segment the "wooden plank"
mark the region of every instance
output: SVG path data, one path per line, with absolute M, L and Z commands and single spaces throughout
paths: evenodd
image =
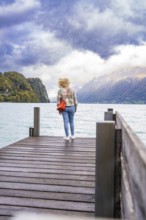
M 8 150 L 3 151 L 4 156 L 6 154 L 17 154 L 17 155 L 21 154 L 26 155 L 41 156 L 51 156 L 49 155 L 54 156 L 68 156 L 68 155 L 72 157 L 80 158 L 81 157 L 85 159 L 88 159 L 88 157 L 95 159 L 95 152 L 94 154 L 90 152 L 91 153 L 87 152 L 78 153 L 68 152 L 64 152 L 66 153 L 59 151 L 61 152 L 44 152 L 44 153 L 33 151 L 32 152 L 26 151 L 19 151 L 19 149 L 15 151 L 13 150 L 6 151 Z
M 21 145 L 16 146 L 18 147 L 14 146 L 6 147 L 1 149 L 1 151 L 7 151 L 12 150 L 10 151 L 14 150 L 12 151 L 17 150 L 22 151 L 33 152 L 31 151 L 35 152 L 33 151 L 42 152 L 54 152 L 58 151 L 57 152 L 61 151 L 66 150 L 69 152 L 74 152 L 72 151 L 79 152 L 90 152 L 95 154 L 95 148 L 91 148 L 91 147 L 85 149 L 83 146 L 82 149 L 79 145 L 77 148 L 77 146 L 72 149 L 72 148 L 65 149 L 63 145 L 63 147 L 59 146 L 58 148 L 56 145 L 54 149 L 54 146 L 51 146 L 51 147 L 47 145 L 47 147 L 42 147 L 41 145 L 41 148 L 39 144 L 39 146 L 34 145 L 36 146 L 30 146 L 32 145 L 26 146 L 28 147 Z
M 64 158 L 52 157 L 54 158 L 50 157 L 51 158 L 45 157 L 46 158 L 42 157 L 41 158 L 37 157 L 37 158 L 32 156 L 28 157 L 30 156 L 20 155 L 22 156 L 14 155 L 15 156 L 8 154 L 10 155 L 4 155 L 0 154 L 0 160 L 9 159 L 20 160 L 20 161 L 24 160 L 37 161 L 42 161 L 49 162 L 47 161 L 52 162 L 50 161 L 57 162 L 73 163 L 85 164 L 85 161 L 88 165 L 88 163 L 96 165 L 95 164 L 95 160 L 91 159 L 92 160 L 87 159 L 89 160 L 81 160 L 83 159 L 77 160 L 73 158 L 67 158 L 69 157 Z
M 33 138 L 35 137 L 28 137 L 21 140 L 16 143 L 25 143 L 33 141 L 33 142 L 36 141 L 37 143 L 41 143 L 42 141 L 45 142 L 45 141 L 47 142 L 51 141 L 56 142 L 62 142 L 60 141 L 64 142 L 63 138 L 60 136 L 44 136 L 42 135 L 38 137 Z M 96 141 L 95 140 L 95 138 L 93 137 L 77 137 L 76 139 L 71 141 L 72 142 L 77 142 L 75 143 L 80 142 L 84 142 L 86 143 L 87 141 L 92 142 Z
M 50 162 L 52 161 L 61 162 L 74 163 L 85 164 L 86 162 L 92 164 L 96 165 L 95 164 L 95 160 L 93 159 L 88 159 L 86 160 L 85 158 L 85 160 L 81 158 L 78 159 L 70 157 L 55 157 L 57 156 L 51 157 L 42 157 L 36 156 L 34 158 L 32 154 L 32 156 L 26 155 L 19 155 L 21 156 L 17 155 L 6 154 L 4 155 L 0 155 L 0 160 L 3 159 L 18 159 L 22 161 L 23 160 L 39 161 L 46 161 L 46 162 L 50 161 Z
M 1 182 L 5 182 L 26 183 L 43 184 L 52 185 L 69 186 L 87 187 L 95 187 L 95 183 L 94 181 L 90 182 L 92 181 L 87 181 L 71 180 L 57 179 L 47 178 L 43 178 L 37 177 L 39 178 L 27 177 L 23 177 L 7 176 L 2 176 L 1 174 L 0 181 Z
M 28 177 L 41 178 L 46 178 L 46 179 L 50 178 L 64 180 L 71 180 L 88 181 L 95 181 L 95 176 L 79 175 L 75 175 L 61 174 L 57 174 L 57 176 L 54 172 L 54 174 L 50 173 L 51 174 L 47 173 L 34 173 L 28 172 L 30 173 L 20 172 L 16 172 L 10 171 L 12 172 L 6 171 L 0 171 L 0 175 L 6 176 L 23 177 L 30 178 Z
M 30 198 L 31 195 L 31 198 L 45 199 L 50 200 L 55 200 L 70 201 L 83 202 L 94 203 L 95 199 L 95 195 L 91 194 L 85 194 L 77 193 L 79 194 L 73 193 L 51 192 L 46 192 L 31 190 L 14 189 L 10 189 L 6 188 L 8 189 L 0 189 L 0 196 L 8 196 L 12 197 L 13 196 L 15 197 Z
M 50 192 L 59 192 L 72 193 L 89 194 L 93 194 L 94 196 L 94 188 L 86 187 L 80 187 L 66 186 L 54 185 L 36 184 L 30 183 L 32 184 L 21 183 L 5 182 L 0 182 L 0 188 L 7 189 L 5 188 L 13 189 L 17 189 L 30 190 L 34 190 Z
M 48 165 L 49 168 L 50 165 L 54 165 L 55 164 L 57 166 L 66 166 L 64 167 L 69 166 L 78 167 L 79 170 L 81 166 L 81 168 L 90 167 L 95 168 L 95 164 L 87 163 L 82 164 L 78 163 L 69 162 L 59 161 L 61 162 L 55 161 L 43 161 L 33 160 L 35 161 L 29 160 L 19 160 L 19 158 L 16 159 L 1 159 L 1 161 L 0 159 L 1 163 L 5 164 L 9 163 L 8 164 L 10 163 L 15 164 L 15 163 L 20 164 L 31 164 L 37 166 L 44 165 Z
M 86 143 L 80 142 L 54 142 L 55 141 L 51 142 L 45 142 L 39 143 L 34 141 L 34 142 L 29 141 L 31 142 L 27 143 L 23 143 L 23 142 L 15 144 L 16 145 L 12 144 L 8 146 L 24 146 L 24 147 L 28 145 L 32 147 L 32 146 L 36 146 L 36 148 L 40 146 L 48 148 L 54 146 L 54 145 L 59 148 L 60 146 L 60 148 L 64 147 L 68 148 L 68 149 L 76 147 L 74 148 L 77 148 L 78 147 L 83 149 L 84 147 L 85 150 L 89 148 L 94 149 L 95 147 L 95 141 L 93 142 L 84 142 Z
M 60 215 L 75 216 L 94 216 L 94 213 L 92 212 L 79 211 L 61 210 L 53 209 L 53 210 L 46 208 L 40 208 L 21 206 L 10 205 L 4 206 L 6 205 L 0 205 L 0 214 L 4 215 L 8 215 L 11 216 L 19 212 L 19 213 L 22 212 L 33 213 L 37 213 L 42 214 L 40 213 Z
M 36 157 L 37 159 L 39 152 L 42 159 L 44 156 L 44 159 L 46 154 L 48 159 L 50 157 L 51 157 L 52 152 L 45 153 L 41 153 L 41 151 L 36 151 L 38 152 L 34 151 L 30 152 L 26 150 L 25 152 L 18 149 L 18 152 L 17 150 L 15 151 L 10 151 L 6 150 L 0 153 L 0 156 L 5 155 L 19 156 L 23 156 L 24 154 L 24 156 L 31 155 L 29 156 L 36 155 Z M 57 155 L 55 152 L 53 155 L 53 159 L 54 157 L 56 158 L 60 157 L 63 158 L 63 157 L 67 159 L 66 156 L 70 158 L 70 157 L 74 158 L 78 157 L 77 158 L 77 160 L 79 159 L 78 156 L 79 156 L 80 158 L 82 155 L 82 153 L 79 153 L 77 157 L 75 153 L 74 155 L 73 153 L 72 155 L 72 152 L 68 152 L 68 153 L 61 151 L 63 152 L 59 151 L 61 152 L 58 151 Z M 92 154 L 87 155 L 89 154 L 84 154 L 83 156 L 83 160 L 86 159 L 90 161 L 91 159 L 92 161 L 92 157 L 94 160 L 95 154 L 90 153 Z M 16 153 L 19 152 L 18 154 Z
M 24 147 L 29 145 L 31 147 L 35 146 L 33 147 L 39 148 L 41 146 L 46 149 L 51 148 L 55 145 L 57 149 L 65 148 L 69 150 L 70 149 L 78 148 L 80 149 L 89 150 L 89 149 L 93 150 L 95 147 L 95 142 L 91 143 L 91 142 L 82 143 L 84 142 L 77 143 L 67 142 L 44 142 L 40 143 L 36 142 L 22 143 L 22 142 L 20 143 L 12 144 L 6 147 L 22 147 L 20 146 Z
M 10 145 L 4 148 L 12 149 L 10 148 L 18 148 L 23 149 L 24 147 L 24 149 L 28 147 L 31 149 L 41 149 L 41 148 L 45 150 L 48 150 L 53 149 L 54 145 L 56 150 L 59 149 L 57 150 L 62 149 L 60 150 L 64 149 L 68 151 L 71 151 L 75 149 L 78 151 L 91 151 L 93 152 L 95 148 L 95 143 L 93 144 L 87 142 L 86 144 L 75 144 L 72 145 L 71 143 L 67 145 L 63 143 L 49 143 L 45 144 L 45 143 L 40 144 L 36 143 L 32 144 L 34 143 L 22 144 L 24 143 L 14 144 Z M 86 148 L 85 146 L 86 145 Z
M 16 210 L 38 211 L 61 214 L 70 215 L 94 215 L 95 189 L 95 139 L 87 139 L 81 138 L 68 142 L 63 141 L 61 137 L 41 137 L 31 138 L 31 137 L 3 148 L 0 152 L 0 216 L 5 215 L 12 215 Z M 2 210 L 6 210 L 5 214 Z
M 70 170 L 75 171 L 73 170 L 88 171 L 86 170 L 90 171 L 95 172 L 95 168 L 93 167 L 80 167 L 80 170 L 78 166 L 69 166 L 69 164 L 64 165 L 64 166 L 60 164 L 56 165 L 39 165 L 39 168 L 42 169 L 51 169 L 55 170 L 53 169 L 61 170 L 59 169 L 64 170 Z M 0 162 L 0 167 L 17 167 L 21 168 L 19 167 L 26 168 L 36 168 L 36 164 L 28 164 L 22 163 L 20 164 L 19 162 L 19 164 L 15 162 L 13 163 L 6 163 L 8 164 Z
M 36 150 L 39 149 L 41 150 L 41 148 L 44 150 L 49 150 L 53 149 L 54 145 L 55 147 L 55 149 L 61 150 L 72 151 L 75 149 L 79 151 L 89 151 L 94 152 L 95 146 L 96 145 L 91 145 L 90 143 L 86 143 L 86 147 L 83 145 L 75 145 L 74 143 L 74 146 L 70 145 L 66 146 L 68 145 L 64 144 L 59 143 L 61 144 L 57 143 L 59 144 L 51 143 L 53 144 L 49 143 L 45 145 L 43 143 L 42 145 L 37 143 L 33 144 L 31 143 L 27 143 L 29 144 L 22 144 L 10 145 L 6 147 L 2 148 L 3 149 L 20 148 L 18 149 L 24 148 L 24 149 L 28 147 L 28 148 L 33 149 L 35 148 Z
M 1 196 L 0 204 L 3 205 L 3 204 L 8 205 L 15 205 L 31 207 L 45 208 L 50 209 L 66 210 L 79 211 L 83 211 L 94 212 L 94 203 L 76 202 L 67 201 L 49 200 L 39 199 L 25 198 L 7 197 Z
M 3 171 L 9 171 L 24 172 L 45 173 L 52 173 L 61 174 L 76 175 L 89 175 L 91 176 L 96 174 L 92 171 L 85 170 L 85 171 L 69 170 L 67 170 L 63 171 L 65 170 L 52 169 L 48 170 L 50 169 L 33 168 L 29 168 L 15 167 L 0 167 L 0 170 Z
M 48 158 L 48 161 L 50 157 L 51 159 L 53 155 L 53 158 L 59 158 L 68 160 L 69 159 L 74 159 L 75 161 L 82 160 L 80 161 L 86 160 L 88 161 L 95 160 L 95 156 L 90 156 L 90 158 L 87 156 L 82 155 L 84 156 L 81 155 L 83 154 L 77 155 L 70 155 L 72 154 L 66 155 L 62 154 L 58 155 L 60 154 L 56 155 L 55 154 L 49 155 L 50 154 L 46 155 L 47 154 L 42 155 L 34 153 L 35 154 L 28 154 L 30 153 L 25 154 L 20 152 L 20 153 L 18 152 L 14 153 L 16 152 L 12 153 L 14 152 L 6 153 L 8 152 L 4 152 L 0 155 L 0 159 L 2 157 L 3 159 L 3 156 L 13 156 L 20 157 L 18 156 L 29 157 L 34 157 L 39 159 L 40 158 Z

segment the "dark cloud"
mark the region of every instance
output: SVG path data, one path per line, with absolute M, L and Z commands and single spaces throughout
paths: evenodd
M 41 23 L 46 31 L 48 29 L 54 32 L 59 39 L 63 39 L 70 43 L 74 48 L 81 50 L 90 50 L 96 53 L 98 53 L 104 58 L 106 58 L 113 54 L 114 52 L 113 48 L 118 45 L 131 43 L 132 44 L 139 44 L 139 36 L 141 39 L 145 39 L 146 34 L 144 29 L 140 31 L 140 30 L 134 33 L 130 33 L 130 28 L 124 28 L 127 24 L 133 26 L 136 30 L 136 26 L 141 25 L 142 19 L 145 20 L 146 15 L 139 12 L 138 14 L 136 13 L 134 17 L 124 17 L 121 13 L 121 17 L 116 11 L 116 14 L 113 14 L 113 21 L 115 16 L 117 16 L 117 20 L 121 20 L 123 22 L 123 26 L 120 30 L 120 28 L 121 23 L 117 23 L 117 27 L 110 21 L 111 17 L 107 18 L 107 26 L 109 22 L 110 28 L 106 26 L 100 27 L 100 20 L 97 20 L 97 24 L 94 29 L 87 30 L 86 23 L 75 10 L 77 10 L 77 6 L 80 4 L 85 10 L 84 17 L 87 11 L 87 15 L 86 19 L 88 23 L 92 18 L 92 14 L 88 13 L 88 7 L 92 6 L 92 8 L 96 9 L 100 14 L 106 12 L 107 8 L 112 14 L 112 7 L 109 0 L 96 0 L 88 1 L 90 0 L 70 1 L 66 0 L 58 1 L 50 1 L 42 0 L 42 7 L 43 11 L 39 19 L 40 25 Z M 70 19 L 76 19 L 80 26 L 77 28 L 70 23 Z M 120 31 L 115 31 L 117 32 L 113 34 L 116 28 Z M 133 13 L 138 12 L 133 9 Z
M 2 12 L 0 15 L 0 30 L 3 35 L 0 37 L 1 41 L 0 55 L 1 53 L 0 62 L 1 68 L 5 70 L 6 68 L 9 69 L 13 64 L 17 67 L 33 65 L 40 63 L 41 64 L 51 65 L 57 62 L 62 56 L 66 55 L 69 46 L 66 45 L 67 43 L 60 42 L 60 40 L 55 38 L 55 37 L 52 33 L 52 36 L 49 30 L 44 30 L 41 28 L 43 21 L 39 23 L 37 18 L 42 12 L 38 6 L 40 1 L 34 0 L 32 5 L 29 5 L 29 8 L 24 2 L 24 8 L 21 4 L 19 10 L 15 7 L 11 7 L 19 5 L 19 1 L 6 1 L 3 5 L 1 1 L 0 9 Z M 49 8 L 45 8 L 46 3 L 47 3 L 49 7 L 55 8 L 55 6 L 60 7 L 58 4 L 60 1 L 47 2 L 42 1 L 42 7 L 41 9 L 47 13 L 48 9 Z M 4 13 L 3 10 L 4 7 L 6 11 L 10 11 L 10 13 Z M 62 5 L 62 9 L 64 8 Z
M 30 19 L 32 19 L 34 15 L 33 14 L 33 10 L 31 10 L 31 12 L 30 10 L 28 14 L 28 11 L 23 13 L 18 13 L 14 15 L 0 15 L 0 28 L 9 28 L 10 26 L 19 25 L 17 24 L 22 24 L 22 23 L 30 21 Z
M 0 2 L 0 6 L 6 6 L 15 2 L 15 0 L 1 0 Z
M 23 6 L 23 2 L 15 1 L 11 0 L 7 0 L 5 1 L 1 1 L 0 4 L 0 28 L 9 28 L 10 26 L 14 26 L 18 24 L 22 24 L 31 20 L 35 19 L 37 13 L 39 8 L 39 2 L 35 1 L 34 2 L 31 6 L 31 3 L 30 5 L 24 4 L 24 8 Z
M 56 37 L 49 32 L 44 32 L 41 28 L 36 30 L 35 31 L 36 26 L 29 24 L 29 26 L 26 24 L 24 29 L 17 27 L 18 26 L 12 28 L 12 26 L 9 30 L 8 29 L 4 35 L 5 36 L 0 43 L 0 64 L 1 68 L 5 70 L 10 70 L 13 65 L 18 69 L 22 67 L 23 66 L 28 66 L 35 65 L 39 64 L 52 65 L 57 62 L 65 55 L 70 51 L 70 47 L 64 43 L 55 38 Z
M 1 56 L 0 61 L 1 66 L 7 66 L 12 65 L 12 60 L 19 66 L 24 66 L 34 65 L 38 63 L 43 63 L 47 65 L 52 65 L 67 54 L 66 44 L 70 45 L 73 49 L 82 50 L 88 50 L 99 54 L 103 58 L 105 59 L 115 53 L 114 49 L 116 45 L 133 44 L 138 45 L 141 40 L 146 40 L 146 31 L 144 27 L 146 24 L 146 15 L 144 5 L 144 0 L 142 0 L 140 6 L 134 4 L 137 0 L 133 0 L 133 4 L 129 5 L 132 15 L 127 11 L 126 13 L 123 8 L 118 12 L 121 5 L 117 5 L 118 11 L 116 8 L 116 4 L 121 1 L 105 0 L 43 0 L 39 1 L 35 0 L 31 1 L 30 7 L 26 6 L 26 1 L 23 1 L 24 9 L 22 4 L 19 9 L 12 7 L 9 13 L 4 13 L 1 8 L 5 6 L 5 10 L 15 4 L 17 6 L 20 1 L 8 0 L 1 0 L 0 3 L 0 35 L 1 45 L 0 52 Z M 43 37 L 40 37 L 41 31 L 46 34 L 53 33 L 54 39 L 48 37 L 45 43 L 43 41 Z M 49 42 L 51 46 L 48 45 L 45 47 L 46 42 Z M 56 40 L 57 44 L 53 45 Z M 8 58 L 11 58 L 10 63 Z
M 21 51 L 21 56 L 18 57 L 16 63 L 21 66 L 37 65 L 38 63 L 41 64 L 52 65 L 58 61 L 61 57 L 61 55 L 56 51 L 50 50 L 43 48 L 34 47 L 33 45 L 31 48 L 31 44 L 27 46 L 26 46 L 24 50 Z
M 17 68 L 18 68 L 22 66 L 27 66 L 41 64 L 52 65 L 58 61 L 64 54 L 64 51 L 62 55 L 62 53 L 63 47 L 61 51 L 55 50 L 55 48 L 50 48 L 40 47 L 37 45 L 35 45 L 35 39 L 31 41 L 23 41 L 21 42 L 21 46 L 18 46 L 18 42 L 17 41 L 17 46 L 14 42 L 10 44 L 6 43 L 5 42 L 2 46 L 1 44 L 0 51 L 1 56 L 0 59 L 0 65 L 2 69 L 6 69 L 10 70 L 13 65 Z

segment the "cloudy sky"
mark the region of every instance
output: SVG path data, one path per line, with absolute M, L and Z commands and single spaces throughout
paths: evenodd
M 73 87 L 81 86 L 92 78 L 118 71 L 122 69 L 129 69 L 137 67 L 146 67 L 146 0 L 81 0 L 0 0 L 0 72 L 11 71 L 9 70 L 17 71 L 23 74 L 27 77 L 37 77 L 41 78 L 47 89 L 50 97 L 55 97 L 57 90 L 57 82 L 59 77 L 68 77 Z

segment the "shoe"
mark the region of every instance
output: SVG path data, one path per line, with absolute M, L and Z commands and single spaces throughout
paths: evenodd
M 69 141 L 69 139 L 71 138 L 67 137 L 62 138 L 67 141 Z
M 71 136 L 71 140 L 72 138 L 74 141 L 75 137 L 76 136 Z

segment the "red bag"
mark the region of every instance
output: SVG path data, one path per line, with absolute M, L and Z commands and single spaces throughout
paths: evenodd
M 60 100 L 60 103 L 57 104 L 57 110 L 60 112 L 64 111 L 66 107 L 66 102 L 64 100 Z
M 66 103 L 61 97 L 60 101 L 61 102 L 57 104 L 57 110 L 60 112 L 65 111 L 66 105 Z M 65 100 L 68 94 L 68 90 L 69 91 L 68 89 L 66 95 Z

